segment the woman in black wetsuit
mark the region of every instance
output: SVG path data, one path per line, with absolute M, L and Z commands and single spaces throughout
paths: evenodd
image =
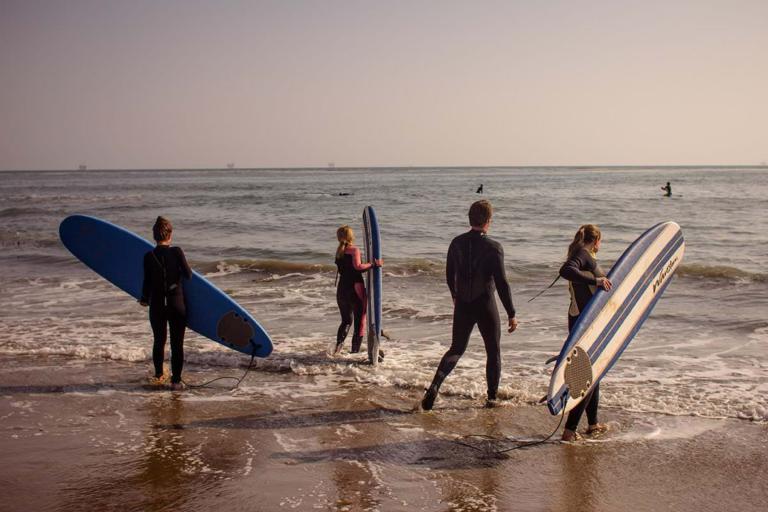
M 144 276 L 141 299 L 138 301 L 144 306 L 149 306 L 149 317 L 154 337 L 153 356 L 155 375 L 151 382 L 158 384 L 164 384 L 163 360 L 168 328 L 170 325 L 171 357 L 171 389 L 176 390 L 184 389 L 181 376 L 184 361 L 183 346 L 186 324 L 186 307 L 183 293 L 182 278 L 189 279 L 193 275 L 181 248 L 170 246 L 172 235 L 172 226 L 169 220 L 163 217 L 158 217 L 153 227 L 153 236 L 157 244 L 155 249 L 146 253 L 143 260 Z
M 365 322 L 367 310 L 367 297 L 362 272 L 368 271 L 373 265 L 383 266 L 382 260 L 375 260 L 373 264 L 369 263 L 362 263 L 359 248 L 353 245 L 354 239 L 353 230 L 347 225 L 337 228 L 337 238 L 339 242 L 335 257 L 338 273 L 337 302 L 341 317 L 341 323 L 338 329 L 336 343 L 333 353 L 339 354 L 351 326 L 354 325 L 352 340 L 351 352 L 356 353 L 360 351 L 363 335 L 366 327 Z
M 613 285 L 597 263 L 596 256 L 601 244 L 601 231 L 596 225 L 587 224 L 580 227 L 568 249 L 567 259 L 560 269 L 560 276 L 569 281 L 569 290 L 571 299 L 568 314 L 568 328 L 570 332 L 579 317 L 598 287 L 608 291 Z M 599 383 L 593 387 L 589 395 L 570 411 L 562 437 L 563 441 L 572 441 L 580 438 L 576 431 L 583 413 L 586 409 L 588 420 L 587 434 L 596 434 L 608 430 L 606 425 L 598 423 Z

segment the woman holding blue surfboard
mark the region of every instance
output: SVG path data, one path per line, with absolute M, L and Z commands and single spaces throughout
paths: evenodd
M 337 228 L 337 239 L 339 243 L 336 253 L 335 261 L 338 271 L 337 302 L 341 317 L 341 322 L 337 332 L 336 344 L 333 353 L 338 354 L 341 350 L 350 328 L 354 325 L 352 340 L 351 352 L 356 353 L 360 351 L 362 341 L 366 326 L 366 318 L 368 301 L 362 273 L 371 269 L 374 265 L 379 267 L 383 266 L 382 260 L 375 260 L 371 263 L 362 263 L 362 259 L 360 249 L 354 245 L 354 233 L 348 225 Z
M 144 276 L 141 297 L 138 301 L 144 306 L 149 306 L 149 317 L 154 337 L 153 350 L 153 360 L 155 372 L 153 383 L 163 384 L 163 361 L 168 330 L 170 326 L 171 360 L 171 388 L 175 390 L 182 389 L 181 375 L 184 361 L 183 344 L 186 326 L 186 306 L 183 290 L 182 280 L 192 278 L 192 271 L 186 260 L 183 250 L 179 247 L 171 247 L 172 226 L 169 220 L 163 217 L 158 217 L 153 227 L 153 237 L 157 244 L 155 249 L 146 253 L 143 260 Z
M 560 276 L 569 281 L 570 304 L 568 312 L 568 327 L 569 333 L 594 294 L 598 287 L 607 291 L 611 289 L 612 284 L 598 264 L 596 257 L 601 245 L 601 232 L 598 226 L 586 224 L 580 227 L 568 249 L 567 259 L 561 267 L 559 272 Z M 572 441 L 580 438 L 576 431 L 581 417 L 586 409 L 588 420 L 588 433 L 598 433 L 606 431 L 606 426 L 598 422 L 599 383 L 592 389 L 591 394 L 570 411 L 562 437 L 563 441 Z

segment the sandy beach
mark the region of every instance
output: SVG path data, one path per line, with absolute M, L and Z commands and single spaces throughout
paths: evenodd
M 551 431 L 558 422 L 543 407 L 511 406 L 485 410 L 479 400 L 440 401 L 433 413 L 412 412 L 421 393 L 412 389 L 383 388 L 340 380 L 335 391 L 328 392 L 328 382 L 313 383 L 319 377 L 282 372 L 251 372 L 241 385 L 251 390 L 247 396 L 223 386 L 175 393 L 146 389 L 143 365 L 112 361 L 88 361 L 59 357 L 1 357 L 0 445 L 5 461 L 0 472 L 3 491 L 1 510 L 399 510 L 654 511 L 755 510 L 768 500 L 768 490 L 762 483 L 768 467 L 766 424 L 729 420 L 638 414 L 609 408 L 602 412 L 613 431 L 601 438 L 570 445 L 554 441 L 501 455 L 493 452 L 515 444 L 472 438 L 463 439 L 475 449 L 455 442 L 469 434 L 534 440 Z M 187 379 L 199 377 L 192 368 Z

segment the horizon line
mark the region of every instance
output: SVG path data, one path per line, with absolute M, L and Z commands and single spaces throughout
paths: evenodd
M 768 169 L 768 163 L 763 162 L 758 164 L 631 164 L 553 165 L 430 165 L 408 166 L 398 165 L 392 166 L 384 165 L 362 166 L 291 166 L 243 167 L 149 167 L 134 168 L 104 167 L 80 169 L 76 168 L 22 169 L 0 169 L 0 172 L 115 172 L 123 171 L 134 172 L 167 171 L 257 171 L 302 171 L 311 170 L 328 171 L 369 170 L 410 170 L 443 169 L 447 170 L 464 169 L 601 169 L 609 168 L 624 169 L 645 169 L 649 168 L 672 169 L 690 169 L 694 168 L 709 169 L 735 168 L 746 169 Z

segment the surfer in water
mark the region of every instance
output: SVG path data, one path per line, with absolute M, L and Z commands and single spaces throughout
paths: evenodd
M 347 225 L 337 228 L 337 239 L 339 243 L 336 253 L 335 260 L 338 269 L 337 302 L 341 317 L 341 323 L 338 329 L 336 343 L 333 353 L 338 354 L 341 350 L 350 328 L 354 324 L 351 348 L 351 353 L 359 353 L 366 325 L 365 319 L 367 312 L 367 297 L 362 272 L 366 272 L 375 265 L 379 267 L 383 267 L 383 260 L 376 260 L 372 263 L 362 263 L 360 249 L 353 244 L 355 238 L 352 229 Z
M 500 337 L 501 333 L 499 315 L 494 295 L 496 290 L 506 311 L 508 319 L 508 332 L 512 333 L 518 326 L 509 285 L 505 275 L 503 248 L 499 243 L 487 237 L 492 217 L 492 204 L 484 199 L 472 204 L 468 213 L 471 230 L 454 238 L 449 247 L 446 266 L 446 279 L 454 304 L 452 335 L 452 344 L 441 360 L 434 377 L 421 402 L 422 410 L 431 410 L 443 381 L 452 371 L 467 348 L 471 333 L 476 323 L 483 338 L 486 352 L 487 406 L 492 407 L 497 404 L 497 394 L 501 373 Z
M 601 246 L 601 232 L 598 226 L 587 224 L 580 227 L 568 249 L 567 259 L 560 269 L 559 273 L 561 277 L 569 281 L 570 304 L 568 312 L 568 327 L 569 333 L 598 287 L 607 291 L 612 288 L 612 284 L 598 264 L 595 257 Z M 598 422 L 599 384 L 595 384 L 589 396 L 585 397 L 579 404 L 570 411 L 562 436 L 562 440 L 571 441 L 580 439 L 580 435 L 576 432 L 582 414 L 586 409 L 588 420 L 587 434 L 597 434 L 607 431 L 607 426 Z
M 661 190 L 665 191 L 665 196 L 667 197 L 671 197 L 672 195 L 672 190 L 670 182 L 667 182 L 666 185 L 661 187 Z
M 483 188 L 484 190 L 483 184 L 479 184 L 481 185 L 477 188 L 476 193 L 481 194 L 483 194 Z
M 155 373 L 152 383 L 158 385 L 164 384 L 166 377 L 163 370 L 163 365 L 168 326 L 170 326 L 171 364 L 171 389 L 180 391 L 184 387 L 181 381 L 181 375 L 184 361 L 183 344 L 186 326 L 186 308 L 182 284 L 183 279 L 190 279 L 193 273 L 186 260 L 183 250 L 178 247 L 171 247 L 172 229 L 171 221 L 159 215 L 153 227 L 153 237 L 157 244 L 155 249 L 146 253 L 143 260 L 144 276 L 141 297 L 139 301 L 142 306 L 149 306 L 149 318 L 154 337 L 153 352 L 153 360 Z

